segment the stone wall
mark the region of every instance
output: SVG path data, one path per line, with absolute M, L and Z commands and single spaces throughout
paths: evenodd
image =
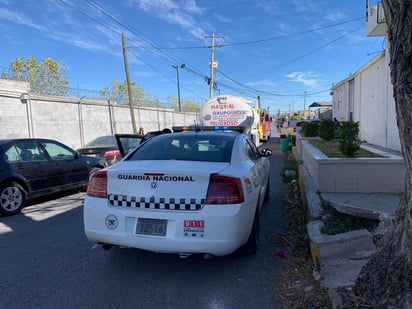
M 121 133 L 133 133 L 130 106 L 119 105 L 114 101 L 65 97 L 30 95 L 30 83 L 5 80 L 0 79 L 0 139 L 23 137 L 39 137 L 55 139 L 60 141 L 73 148 L 78 148 L 97 136 Z M 174 126 L 189 125 L 198 121 L 197 113 L 179 112 L 172 109 L 141 107 L 134 107 L 133 111 L 137 130 L 142 126 L 146 132 L 160 130 Z

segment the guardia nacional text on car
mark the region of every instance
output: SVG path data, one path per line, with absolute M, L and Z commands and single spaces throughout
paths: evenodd
M 248 135 L 236 132 L 191 131 L 159 135 L 141 144 L 127 155 L 119 163 L 94 173 L 90 179 L 87 194 L 84 201 L 84 227 L 87 238 L 93 242 L 100 244 L 106 249 L 116 246 L 136 248 L 161 253 L 176 253 L 183 257 L 193 254 L 205 254 L 215 256 L 227 255 L 237 251 L 247 254 L 252 254 L 256 252 L 259 240 L 259 215 L 263 202 L 269 199 L 269 178 L 270 163 L 267 157 L 272 153 L 267 149 L 259 150 Z

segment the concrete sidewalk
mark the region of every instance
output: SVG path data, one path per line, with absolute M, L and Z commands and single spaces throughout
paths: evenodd
M 391 194 L 374 193 L 369 194 L 351 193 L 316 193 L 309 189 L 313 187 L 310 176 L 303 170 L 305 186 L 305 193 L 309 211 L 312 219 L 307 225 L 312 257 L 319 270 L 319 280 L 329 291 L 329 296 L 333 304 L 333 308 L 341 308 L 342 302 L 337 290 L 338 288 L 348 286 L 353 286 L 362 268 L 367 262 L 370 256 L 376 252 L 377 248 L 371 232 L 365 229 L 357 230 L 345 233 L 334 235 L 328 235 L 320 233 L 320 229 L 323 224 L 322 219 L 322 203 L 326 202 L 340 212 L 349 215 L 375 220 L 386 226 L 382 230 L 383 234 L 387 227 L 388 222 L 391 222 L 399 205 L 401 195 Z

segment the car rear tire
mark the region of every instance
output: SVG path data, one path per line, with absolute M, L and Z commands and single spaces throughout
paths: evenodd
M 251 255 L 255 254 L 258 248 L 259 240 L 259 229 L 260 231 L 259 224 L 260 226 L 259 219 L 259 214 L 258 209 L 255 214 L 255 215 L 251 231 L 248 239 L 246 243 L 239 248 L 239 252 L 243 255 Z
M 9 216 L 14 215 L 20 212 L 23 207 L 24 207 L 26 199 L 26 192 L 18 183 L 14 182 L 7 182 L 7 183 L 0 185 L 0 213 L 5 216 Z

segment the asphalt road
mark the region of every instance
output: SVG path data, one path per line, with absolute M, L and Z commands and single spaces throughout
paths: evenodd
M 108 252 L 86 240 L 83 230 L 82 205 L 84 193 L 78 193 L 35 204 L 25 208 L 22 213 L 12 217 L 0 217 L 0 308 L 193 308 L 276 308 L 276 296 L 273 292 L 272 287 L 280 270 L 273 256 L 273 246 L 270 242 L 268 235 L 284 231 L 283 194 L 280 177 L 283 156 L 280 151 L 279 138 L 273 138 L 262 147 L 272 149 L 271 164 L 271 190 L 270 200 L 263 205 L 261 216 L 261 236 L 259 249 L 255 256 L 245 256 L 233 255 L 211 259 L 204 259 L 202 255 L 192 255 L 184 260 L 173 254 L 158 254 L 132 249 L 114 248 Z

